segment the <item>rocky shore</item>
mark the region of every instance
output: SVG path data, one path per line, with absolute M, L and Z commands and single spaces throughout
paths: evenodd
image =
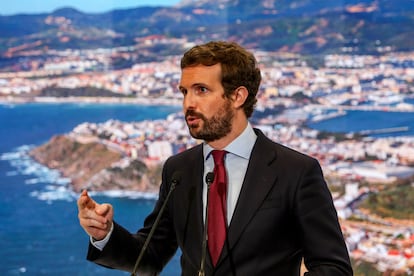
M 123 190 L 145 192 L 157 192 L 160 181 L 160 165 L 148 166 L 142 161 L 136 159 L 124 158 L 120 153 L 110 149 L 104 145 L 98 142 L 94 142 L 82 143 L 67 135 L 59 135 L 53 137 L 46 143 L 32 150 L 30 154 L 36 161 L 50 168 L 58 170 L 63 176 L 71 179 L 71 184 L 74 191 L 78 192 L 84 189 L 95 191 L 118 190 Z

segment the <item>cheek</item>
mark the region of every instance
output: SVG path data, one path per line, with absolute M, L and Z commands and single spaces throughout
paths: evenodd
M 220 103 L 216 103 L 218 102 L 214 103 L 209 103 L 204 105 L 199 109 L 200 113 L 201 113 L 206 117 L 204 118 L 210 119 L 215 116 L 220 112 Z

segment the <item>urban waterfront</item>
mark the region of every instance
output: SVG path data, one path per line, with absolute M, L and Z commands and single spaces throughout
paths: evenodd
M 5 249 L 1 254 L 2 264 L 1 275 L 34 275 L 43 274 L 50 275 L 58 273 L 77 275 L 122 275 L 122 272 L 105 269 L 85 261 L 87 238 L 77 221 L 76 195 L 67 185 L 67 180 L 60 178 L 59 174 L 34 162 L 26 155 L 29 149 L 46 142 L 54 135 L 71 132 L 73 128 L 84 122 L 101 123 L 111 119 L 127 122 L 161 119 L 165 118 L 168 114 L 177 112 L 180 107 L 124 105 L 108 104 L 104 105 L 88 104 L 23 104 L 11 105 L 0 105 L 1 130 L 2 140 L 0 151 L 0 200 L 3 207 L 0 214 L 4 222 L 1 227 L 2 245 Z M 347 131 L 356 131 L 377 127 L 386 128 L 402 125 L 408 125 L 410 130 L 403 135 L 411 135 L 414 128 L 414 113 L 404 113 L 397 116 L 386 112 L 351 112 L 344 116 L 321 122 L 317 126 L 324 130 Z M 155 195 L 148 194 L 126 193 L 121 196 L 109 194 L 96 195 L 96 200 L 111 202 L 116 208 L 115 218 L 133 232 L 140 227 L 145 216 L 151 210 Z M 179 270 L 179 261 L 177 255 L 171 262 L 162 275 L 177 275 Z M 339 121 L 344 122 L 348 120 L 346 129 L 336 129 Z
M 48 13 L 7 16 L 3 29 L 0 70 L 0 198 L 2 223 L 0 227 L 2 275 L 122 275 L 127 273 L 102 268 L 85 260 L 88 238 L 78 224 L 76 202 L 79 189 L 106 190 L 104 194 L 91 192 L 98 201 L 113 203 L 116 220 L 133 232 L 140 227 L 144 218 L 154 205 L 157 185 L 148 185 L 152 190 L 133 192 L 131 182 L 119 176 L 105 183 L 102 176 L 112 169 L 134 167 L 159 169 L 159 165 L 169 156 L 198 143 L 189 137 L 187 128 L 179 112 L 182 96 L 177 87 L 181 76 L 180 59 L 185 50 L 202 41 L 231 39 L 252 50 L 258 61 L 262 77 L 257 106 L 259 115 L 251 122 L 273 140 L 319 159 L 331 191 L 349 251 L 358 276 L 395 275 L 412 275 L 414 271 L 414 220 L 412 204 L 414 200 L 414 53 L 410 37 L 412 18 L 408 16 L 414 6 L 395 2 L 315 3 L 300 1 L 294 5 L 272 1 L 244 3 L 240 1 L 219 1 L 213 5 L 208 1 L 182 1 L 174 7 L 155 7 L 156 13 L 144 11 L 137 21 L 140 9 L 123 9 L 121 19 L 117 10 L 102 14 L 91 14 L 67 8 Z M 78 155 L 78 148 L 66 151 L 58 161 L 49 153 L 51 163 L 42 162 L 53 167 L 66 162 L 82 169 L 83 182 L 71 174 L 72 182 L 53 170 L 33 161 L 28 154 L 34 148 L 41 150 L 50 146 L 54 154 L 65 143 L 93 150 L 93 154 Z M 114 152 L 120 156 L 120 160 L 100 166 L 100 161 L 90 155 L 102 152 Z M 178 253 L 161 275 L 180 275 Z M 367 207 L 369 200 L 386 198 L 390 205 L 373 204 Z M 126 184 L 130 185 L 124 190 L 109 190 Z M 61 173 L 69 172 L 71 168 L 61 166 Z M 150 183 L 159 182 L 152 177 Z

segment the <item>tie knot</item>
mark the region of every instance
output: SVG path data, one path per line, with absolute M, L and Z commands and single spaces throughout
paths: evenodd
M 214 150 L 210 153 L 213 155 L 214 163 L 216 165 L 220 165 L 224 164 L 224 157 L 226 153 L 226 151 L 222 150 Z

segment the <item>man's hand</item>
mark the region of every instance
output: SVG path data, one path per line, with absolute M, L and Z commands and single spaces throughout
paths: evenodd
M 96 240 L 100 240 L 104 239 L 109 232 L 111 228 L 113 221 L 113 209 L 112 205 L 108 204 L 99 204 L 94 201 L 88 194 L 85 189 L 81 194 L 77 202 L 78 208 L 78 216 L 80 224 L 87 234 L 94 238 Z

